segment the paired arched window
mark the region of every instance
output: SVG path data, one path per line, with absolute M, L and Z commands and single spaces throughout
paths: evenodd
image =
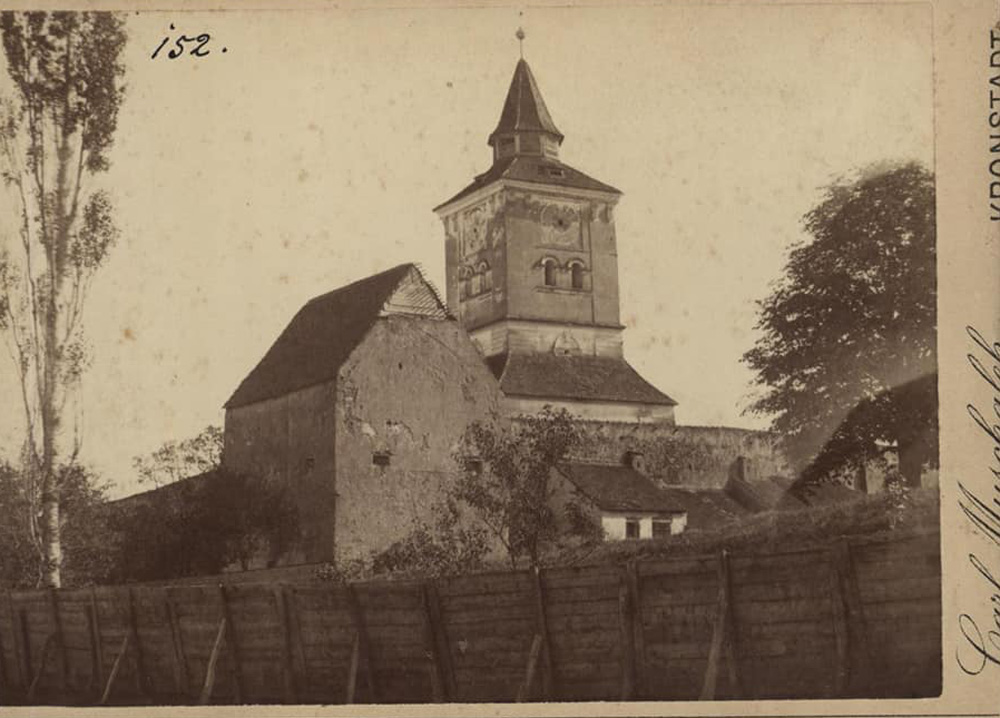
M 460 299 L 472 298 L 491 291 L 493 287 L 492 276 L 492 270 L 487 260 L 482 260 L 476 265 L 475 270 L 467 266 L 459 268 L 459 289 Z
M 483 260 L 477 265 L 477 275 L 481 277 L 480 285 L 482 293 L 491 291 L 493 287 L 492 278 L 492 269 L 487 261 Z
M 582 260 L 572 259 L 566 263 L 565 268 L 569 274 L 569 287 L 576 290 L 584 290 L 586 286 L 586 268 Z M 546 257 L 541 260 L 543 286 L 549 287 L 558 287 L 560 283 L 559 276 L 562 269 L 557 260 L 551 257 Z
M 543 281 L 545 286 L 553 287 L 557 286 L 556 276 L 557 268 L 557 263 L 555 259 L 549 258 L 542 259 L 543 275 Z
M 470 283 L 472 275 L 472 271 L 469 267 L 463 266 L 460 267 L 458 272 L 459 286 L 459 296 L 460 300 L 466 299 L 470 294 Z

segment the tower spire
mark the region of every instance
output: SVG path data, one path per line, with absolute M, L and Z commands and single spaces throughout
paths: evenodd
M 563 136 L 556 127 L 547 108 L 528 64 L 523 58 L 518 60 L 497 126 L 489 137 L 488 143 L 494 150 L 494 161 L 516 155 L 541 155 L 556 158 Z M 519 28 L 517 36 L 520 42 L 524 36 L 523 29 Z

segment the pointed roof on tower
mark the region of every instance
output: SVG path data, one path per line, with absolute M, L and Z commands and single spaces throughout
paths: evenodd
M 497 127 L 489 137 L 488 142 L 492 147 L 499 135 L 523 132 L 533 132 L 546 133 L 555 137 L 560 144 L 564 137 L 556 127 L 542 97 L 536 81 L 527 62 L 522 58 L 517 63 Z

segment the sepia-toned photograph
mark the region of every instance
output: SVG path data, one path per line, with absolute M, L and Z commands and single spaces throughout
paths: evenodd
M 943 678 L 941 508 L 939 490 L 938 285 L 933 6 L 919 3 L 343 8 L 205 11 L 5 10 L 0 23 L 0 706 L 152 706 L 734 701 L 939 698 Z

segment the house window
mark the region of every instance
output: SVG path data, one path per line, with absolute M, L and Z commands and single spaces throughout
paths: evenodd
M 652 520 L 652 538 L 660 538 L 669 537 L 672 533 L 671 528 L 672 524 L 672 520 Z
M 372 455 L 372 464 L 381 467 L 386 467 L 390 465 L 391 461 L 391 456 L 389 451 L 375 451 Z
M 544 286 L 552 287 L 556 286 L 556 263 L 554 259 L 548 258 L 542 261 L 543 268 L 544 280 Z
M 466 471 L 477 476 L 481 475 L 483 470 L 483 463 L 481 459 L 477 457 L 467 457 L 464 461 L 464 466 Z
M 625 539 L 638 539 L 640 536 L 640 523 L 638 519 L 632 518 L 627 518 L 625 524 Z
M 584 267 L 581 261 L 573 261 L 570 266 L 571 270 L 571 285 L 573 289 L 584 289 Z

